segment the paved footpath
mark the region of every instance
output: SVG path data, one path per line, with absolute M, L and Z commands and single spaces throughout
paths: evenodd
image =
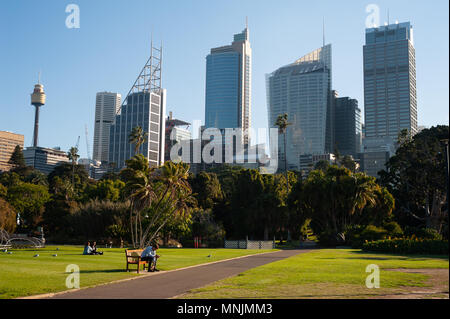
M 308 252 L 311 250 L 285 250 L 266 254 L 261 254 L 198 266 L 174 271 L 154 273 L 148 276 L 131 280 L 94 287 L 61 294 L 57 294 L 51 297 L 53 299 L 165 299 L 174 297 L 182 294 L 192 289 L 199 288 L 219 280 L 236 275 L 250 269 L 287 258 L 302 253 Z

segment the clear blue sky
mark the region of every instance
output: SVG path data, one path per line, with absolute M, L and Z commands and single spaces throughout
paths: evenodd
M 89 141 L 92 148 L 96 92 L 111 91 L 126 94 L 149 56 L 150 36 L 153 29 L 155 42 L 164 41 L 163 85 L 168 91 L 168 110 L 174 111 L 174 116 L 187 121 L 204 120 L 205 78 L 205 58 L 211 48 L 231 43 L 233 34 L 243 31 L 245 25 L 245 16 L 249 17 L 250 39 L 253 51 L 253 127 L 268 127 L 265 84 L 265 75 L 322 45 L 322 18 L 326 20 L 326 43 L 333 43 L 333 86 L 341 96 L 350 96 L 359 100 L 363 109 L 362 51 L 366 16 L 365 7 L 373 2 L 380 7 L 383 23 L 389 8 L 391 21 L 412 21 L 415 34 L 419 120 L 419 125 L 449 124 L 449 84 L 449 21 L 447 0 L 345 1 L 320 0 L 316 1 L 284 0 L 168 0 L 160 1 L 138 0 L 0 0 L 0 93 L 0 129 L 24 134 L 26 147 L 32 143 L 34 113 L 29 99 L 40 70 L 47 95 L 47 105 L 42 108 L 40 124 L 40 145 L 47 147 L 59 146 L 67 151 L 81 135 L 80 152 L 82 157 L 86 157 L 85 124 L 89 127 Z M 78 4 L 81 12 L 81 29 L 66 29 L 65 22 L 67 15 L 64 8 L 71 3 Z

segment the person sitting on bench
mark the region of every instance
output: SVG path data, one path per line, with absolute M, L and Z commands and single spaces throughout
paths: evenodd
M 157 260 L 160 256 L 156 254 L 157 249 L 159 248 L 158 244 L 153 245 L 155 246 L 149 246 L 142 252 L 141 256 L 141 260 L 149 262 L 148 263 L 148 272 L 158 271 L 160 270 L 156 269 L 156 264 Z

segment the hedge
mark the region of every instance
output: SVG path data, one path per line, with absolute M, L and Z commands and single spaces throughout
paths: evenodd
M 391 239 L 387 239 L 368 242 L 367 240 L 363 245 L 363 250 L 371 252 L 397 253 L 404 254 L 420 254 L 443 255 L 449 255 L 449 246 L 447 240 L 421 239 L 413 236 L 409 238 Z

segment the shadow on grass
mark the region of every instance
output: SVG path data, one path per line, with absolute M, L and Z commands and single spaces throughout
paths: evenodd
M 98 273 L 127 273 L 126 269 L 108 269 L 104 270 L 80 270 L 80 274 Z
M 374 252 L 368 252 L 364 251 L 360 250 L 362 251 L 352 251 L 351 253 L 355 254 L 364 255 L 380 255 L 389 256 L 397 258 L 401 258 L 405 260 L 424 260 L 432 258 L 433 259 L 449 260 L 449 256 L 447 255 L 428 255 L 416 254 L 418 255 L 410 254 L 396 254 L 392 253 Z M 362 259 L 364 259 L 361 257 L 357 257 Z M 372 258 L 370 257 L 364 257 L 367 258 Z M 387 260 L 389 259 L 391 258 L 387 258 Z
M 335 257 L 337 258 L 329 257 L 319 257 L 315 259 L 329 260 L 346 259 L 350 259 L 367 260 L 391 260 L 392 258 L 373 257 Z

